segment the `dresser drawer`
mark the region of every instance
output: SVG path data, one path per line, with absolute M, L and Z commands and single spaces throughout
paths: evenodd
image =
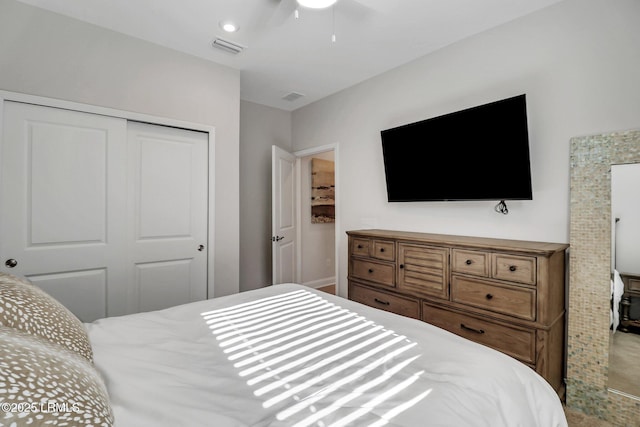
M 395 261 L 395 246 L 394 242 L 378 240 L 374 240 L 371 255 L 372 257 L 384 260 L 391 261 Z
M 394 295 L 365 287 L 354 283 L 350 283 L 349 292 L 349 299 L 376 308 L 391 312 L 411 318 L 420 319 L 420 306 L 418 300 Z
M 366 239 L 354 238 L 352 241 L 351 254 L 358 256 L 363 256 L 368 257 L 369 255 L 370 240 Z
M 351 276 L 391 287 L 395 287 L 395 267 L 393 264 L 389 264 L 368 260 L 352 259 L 352 267 Z
M 517 328 L 491 321 L 440 308 L 423 303 L 422 310 L 422 320 L 468 339 L 491 347 L 515 358 L 525 363 L 535 364 L 535 329 Z
M 454 249 L 452 251 L 452 271 L 455 272 L 485 277 L 489 277 L 490 267 L 490 254 L 486 252 Z
M 640 280 L 636 279 L 629 279 L 628 282 L 628 291 L 633 292 L 640 292 Z
M 536 320 L 536 290 L 529 288 L 497 284 L 469 278 L 452 275 L 451 288 L 451 296 L 453 301 L 464 304 L 528 320 Z
M 536 258 L 532 257 L 503 254 L 494 253 L 492 256 L 492 277 L 497 279 L 535 285 L 536 283 Z

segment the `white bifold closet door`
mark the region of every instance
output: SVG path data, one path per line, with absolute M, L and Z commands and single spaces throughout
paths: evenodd
M 97 318 L 157 309 L 206 298 L 207 254 L 207 134 L 133 122 L 124 119 L 15 102 L 5 102 L 3 106 L 3 130 L 0 160 L 0 269 L 5 272 L 24 276 L 59 300 L 82 320 L 88 322 Z

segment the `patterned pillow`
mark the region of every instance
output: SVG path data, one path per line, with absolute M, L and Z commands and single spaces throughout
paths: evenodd
M 0 273 L 0 325 L 10 327 L 45 338 L 85 357 L 89 362 L 93 363 L 93 354 L 87 332 L 82 322 L 78 318 L 59 302 L 26 279 L 7 274 Z
M 96 426 L 109 427 L 113 425 L 113 416 L 106 388 L 100 376 L 93 366 L 86 359 L 40 337 L 24 333 L 11 328 L 0 327 L 0 384 L 3 384 L 0 396 L 0 425 L 16 426 L 21 425 Z

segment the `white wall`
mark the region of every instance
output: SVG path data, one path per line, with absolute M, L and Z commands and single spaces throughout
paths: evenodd
M 239 286 L 239 107 L 240 79 L 238 71 L 165 48 L 11 0 L 0 0 L 0 89 L 72 101 L 207 125 L 215 127 L 215 182 L 215 296 L 238 292 Z
M 334 151 L 329 151 L 300 158 L 301 188 L 301 222 L 300 231 L 302 243 L 301 248 L 301 262 L 302 268 L 301 283 L 313 287 L 319 287 L 335 283 L 335 223 L 311 223 L 311 184 L 312 180 L 311 169 L 311 160 L 315 158 L 334 161 Z
M 291 113 L 281 110 L 249 102 L 244 101 L 240 103 L 240 273 L 240 291 L 259 288 L 272 283 L 271 242 L 271 148 L 273 144 L 290 152 L 292 151 L 291 129 Z
M 338 201 L 342 228 L 339 260 L 340 291 L 346 291 L 347 259 L 347 241 L 343 231 L 367 227 L 560 242 L 569 242 L 569 139 L 574 136 L 640 127 L 640 54 L 640 27 L 637 22 L 640 11 L 640 2 L 633 0 L 606 2 L 599 0 L 569 0 L 460 42 L 293 112 L 293 142 L 296 150 L 332 143 L 340 143 L 340 197 Z M 527 93 L 534 200 L 508 203 L 511 214 L 505 216 L 495 213 L 491 202 L 387 203 L 380 137 L 380 130 L 504 98 L 522 93 Z
M 640 164 L 627 164 L 623 165 L 613 165 L 611 169 L 612 201 L 612 219 L 621 218 L 616 227 L 617 232 L 611 242 L 615 242 L 616 255 L 615 264 L 617 270 L 622 273 L 640 274 L 640 192 L 639 188 L 640 180 Z

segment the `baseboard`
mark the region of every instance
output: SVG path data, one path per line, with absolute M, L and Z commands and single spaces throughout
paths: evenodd
M 335 276 L 331 277 L 301 283 L 305 286 L 307 286 L 315 289 L 330 285 L 334 285 L 336 283 L 335 280 Z

